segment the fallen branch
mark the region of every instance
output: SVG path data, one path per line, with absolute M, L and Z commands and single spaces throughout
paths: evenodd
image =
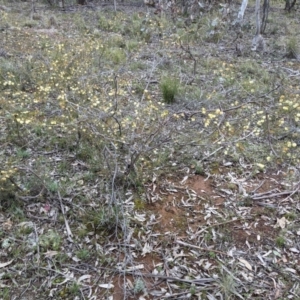
M 66 218 L 65 211 L 63 205 L 61 196 L 59 190 L 58 192 L 58 196 L 60 203 L 62 213 L 64 218 L 66 230 L 69 238 L 71 242 L 72 241 L 73 243 L 72 237 L 73 235 L 71 231 L 70 227 Z
M 89 264 L 83 263 L 82 265 L 86 266 L 92 269 L 97 272 L 99 272 L 99 269 L 110 271 L 117 272 L 124 275 L 130 275 L 144 277 L 151 278 L 155 278 L 162 279 L 167 281 L 189 283 L 187 284 L 204 285 L 207 283 L 210 283 L 218 281 L 217 280 L 213 278 L 207 277 L 209 278 L 205 278 L 191 279 L 192 280 L 175 277 L 162 275 L 147 273 L 145 273 L 134 271 L 125 270 L 113 268 L 101 267 L 99 266 L 95 267 Z
M 285 196 L 291 196 L 299 192 L 300 188 L 300 185 L 298 181 L 298 185 L 296 189 L 291 191 L 286 191 L 278 193 L 269 194 L 269 192 L 258 194 L 260 195 L 254 195 L 249 197 L 253 200 L 260 200 L 265 199 L 278 197 Z
M 120 273 L 124 273 L 125 276 L 126 274 L 144 277 L 153 278 L 165 279 L 164 280 L 175 282 L 180 282 L 197 285 L 204 285 L 207 283 L 215 282 L 217 280 L 213 278 L 202 278 L 190 280 L 188 279 L 184 279 L 176 277 L 160 275 L 148 273 L 142 273 L 133 271 L 119 270 L 117 271 Z
M 192 248 L 204 251 L 217 253 L 220 254 L 224 255 L 229 256 L 231 257 L 232 256 L 224 252 L 216 250 L 205 248 L 201 247 L 186 243 L 186 242 L 181 241 L 177 240 L 178 241 L 174 241 L 178 244 Z

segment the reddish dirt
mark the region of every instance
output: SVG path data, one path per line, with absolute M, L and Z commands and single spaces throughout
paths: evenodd
M 233 227 L 226 226 L 230 235 L 230 239 L 235 246 L 244 250 L 247 246 L 247 242 L 249 245 L 258 246 L 264 244 L 265 246 L 268 242 L 272 242 L 277 235 L 278 230 L 274 229 L 274 226 L 271 226 L 260 220 L 257 223 L 249 220 L 249 226 L 246 230 L 240 222 L 235 223 Z
M 154 226 L 154 231 L 161 234 L 161 239 L 167 243 L 172 242 L 172 237 L 175 236 L 182 238 L 186 237 L 187 223 L 187 209 L 181 206 L 181 199 L 187 199 L 186 189 L 192 190 L 202 199 L 206 199 L 216 195 L 213 190 L 211 181 L 201 176 L 192 176 L 184 182 L 175 179 L 169 180 L 170 190 L 175 189 L 176 191 L 168 191 L 168 187 L 164 186 L 157 186 L 156 190 L 160 195 L 160 200 L 146 204 L 146 211 L 155 214 L 159 223 Z M 161 262 L 162 262 L 160 258 L 151 254 L 149 254 L 144 257 L 141 257 L 135 260 L 144 266 L 142 272 L 151 273 L 156 265 Z M 120 275 L 116 275 L 113 280 L 114 287 L 113 300 L 119 300 L 124 299 L 124 278 Z M 159 286 L 159 282 L 154 282 L 153 278 L 143 278 L 148 290 L 152 288 L 154 284 L 156 288 Z M 139 299 L 138 295 L 130 296 L 126 294 L 126 299 Z M 223 202 L 216 198 L 214 205 L 221 205 Z M 132 282 L 136 279 L 129 275 L 125 277 Z M 192 207 L 197 210 L 202 209 L 202 204 Z M 201 223 L 206 223 L 202 220 L 197 220 L 196 224 L 197 228 Z M 151 299 L 150 295 L 144 298 L 147 299 Z
M 148 203 L 145 210 L 156 215 L 156 219 L 160 222 L 153 227 L 155 232 L 160 234 L 160 238 L 168 244 L 173 242 L 172 237 L 183 238 L 187 237 L 187 232 L 188 227 L 195 231 L 207 224 L 207 220 L 203 219 L 206 214 L 202 213 L 206 204 L 216 207 L 220 212 L 224 207 L 225 199 L 219 195 L 213 181 L 202 176 L 197 175 L 188 177 L 183 183 L 181 179 L 168 179 L 167 184 L 155 186 L 155 193 L 159 194 L 158 200 Z M 272 209 L 260 206 L 253 202 L 249 207 L 249 221 L 240 221 L 239 219 L 227 222 L 222 225 L 221 230 L 231 244 L 240 249 L 247 250 L 252 246 L 258 247 L 261 245 L 274 244 L 274 240 L 278 234 L 279 229 L 275 228 L 274 219 L 269 216 L 273 213 Z M 256 193 L 262 193 L 279 188 L 282 188 L 279 183 L 284 175 L 260 174 L 255 178 L 251 180 L 246 192 L 252 191 L 257 187 Z M 162 261 L 158 256 L 146 255 L 145 257 L 141 257 L 136 261 L 144 265 L 143 272 L 152 272 L 155 265 Z M 119 300 L 124 299 L 124 279 L 121 275 L 116 275 L 113 282 L 115 287 L 113 297 L 114 300 Z M 193 214 L 187 208 L 182 205 L 182 199 L 185 200 L 189 197 L 187 191 L 196 193 L 196 201 L 192 208 L 193 210 L 198 212 L 192 222 L 190 221 Z M 154 284 L 153 278 L 143 278 L 149 290 Z M 138 295 L 130 297 L 126 295 L 127 299 L 139 299 Z M 132 282 L 136 279 L 129 275 L 125 277 Z M 149 296 L 142 296 L 146 299 L 153 299 Z M 214 259 L 210 263 L 214 265 Z
M 187 225 L 187 209 L 182 207 L 181 200 L 187 198 L 186 190 L 191 190 L 195 192 L 197 196 L 201 199 L 212 201 L 214 205 L 223 205 L 223 200 L 214 193 L 211 181 L 206 179 L 202 176 L 195 175 L 189 178 L 184 182 L 178 180 L 177 183 L 173 177 L 169 184 L 177 191 L 175 192 L 166 192 L 166 187 L 161 187 L 161 200 L 148 204 L 146 209 L 156 214 L 161 221 L 155 227 L 155 231 L 162 233 L 170 232 L 174 235 L 179 234 L 181 237 L 185 233 Z M 196 204 L 193 209 L 198 211 L 202 209 L 202 204 L 200 205 Z M 197 227 L 201 224 L 201 220 L 197 220 Z
M 248 226 L 245 228 L 244 224 L 238 221 L 233 224 L 226 225 L 232 243 L 237 247 L 246 249 L 250 245 L 256 246 L 270 244 L 274 243 L 274 239 L 278 236 L 279 229 L 275 228 L 274 219 L 271 217 L 274 212 L 273 206 L 269 207 L 261 205 L 260 201 L 250 201 L 249 216 Z M 269 192 L 270 191 L 278 192 L 283 189 L 281 183 L 286 173 L 272 174 L 271 172 L 267 174 L 260 173 L 253 179 L 251 181 L 246 189 L 247 192 L 255 191 L 256 194 Z M 263 204 L 268 204 L 268 200 L 262 200 Z
M 213 184 L 211 180 L 204 178 L 206 177 L 196 175 L 196 176 L 192 177 L 187 180 L 187 187 L 195 191 L 199 197 L 205 198 L 210 200 L 209 201 L 213 204 L 212 205 L 218 206 L 222 206 L 224 202 L 224 200 L 222 197 L 218 196 L 214 190 Z
M 191 189 L 195 191 L 199 196 L 203 196 L 203 194 L 209 194 L 207 195 L 213 194 L 213 189 L 210 180 L 206 180 L 205 177 L 197 175 L 196 175 L 192 177 L 191 177 L 187 180 L 186 185 Z
M 155 269 L 154 268 L 160 261 L 155 255 L 149 254 L 136 260 L 137 263 L 143 264 L 144 267 L 142 271 L 144 273 L 151 273 Z M 124 277 L 121 275 L 116 275 L 113 279 L 114 290 L 113 295 L 113 300 L 123 300 L 124 298 Z M 156 287 L 160 284 L 158 284 L 151 278 L 143 277 L 143 281 L 148 291 L 155 285 Z M 125 281 L 130 280 L 133 284 L 136 279 L 138 279 L 130 275 L 126 275 Z M 126 295 L 126 299 L 131 300 L 138 299 L 140 295 L 131 295 L 133 296 Z M 149 297 L 145 299 L 151 299 Z

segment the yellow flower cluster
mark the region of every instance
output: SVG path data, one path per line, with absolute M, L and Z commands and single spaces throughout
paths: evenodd
M 297 95 L 289 95 L 289 99 L 286 99 L 285 95 L 281 95 L 279 99 L 279 107 L 283 109 L 285 111 L 293 111 L 299 119 L 300 115 L 300 105 L 299 100 L 300 102 L 299 94 L 295 94 Z
M 10 168 L 12 169 L 4 170 L 0 171 L 0 179 L 1 181 L 5 181 L 9 178 L 14 174 L 16 173 L 17 169 L 15 168 Z
M 219 109 L 214 110 L 216 111 L 210 112 L 207 114 L 207 117 L 204 123 L 204 126 L 207 127 L 211 124 L 216 124 L 214 125 L 218 124 L 218 121 L 221 115 L 222 116 L 224 113 Z M 202 112 L 206 111 L 204 110 L 206 109 L 202 109 Z
M 6 81 L 2 84 L 5 86 L 14 86 L 15 84 L 15 83 L 9 80 L 7 81 Z

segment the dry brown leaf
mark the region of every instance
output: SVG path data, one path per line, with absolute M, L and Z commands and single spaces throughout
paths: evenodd
M 288 223 L 288 222 L 285 217 L 280 218 L 282 219 L 277 218 L 277 222 L 275 226 L 275 228 L 281 227 L 279 228 L 284 229 Z
M 13 223 L 9 218 L 7 221 L 2 223 L 2 226 L 4 230 L 10 230 L 12 228 L 13 224 Z
M 9 265 L 14 261 L 12 260 L 10 261 L 9 261 L 5 263 L 0 263 L 0 268 L 1 268 L 5 267 Z
M 238 258 L 239 261 L 244 265 L 245 265 L 245 266 L 248 270 L 252 271 L 252 267 L 249 262 L 242 258 Z
M 297 271 L 295 269 L 291 268 L 285 268 L 284 271 L 290 272 L 294 274 L 297 274 Z
M 182 185 L 186 183 L 186 182 L 189 177 L 190 176 L 185 176 L 181 182 L 179 183 L 182 184 Z
M 114 285 L 110 283 L 106 284 L 99 284 L 99 287 L 106 289 L 110 289 L 114 288 Z
M 86 275 L 82 275 L 78 280 L 78 282 L 80 282 L 84 280 L 92 278 L 91 277 L 91 275 L 87 274 Z
M 276 288 L 274 296 L 274 299 L 278 299 L 280 297 L 281 293 L 280 289 Z
M 48 251 L 44 253 L 44 256 L 48 258 L 50 258 L 58 254 L 58 251 L 56 251 L 46 250 Z

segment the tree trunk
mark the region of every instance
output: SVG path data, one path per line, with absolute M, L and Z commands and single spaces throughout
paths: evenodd
M 261 32 L 260 14 L 260 0 L 256 0 L 255 10 L 256 20 L 256 35 L 259 35 Z
M 64 0 L 59 0 L 59 7 L 63 9 L 65 8 L 64 4 Z
M 266 27 L 268 15 L 269 9 L 269 0 L 264 0 L 263 7 L 263 14 L 261 28 L 260 32 L 261 34 L 264 33 Z
M 286 9 L 289 13 L 294 6 L 296 2 L 296 0 L 294 0 L 291 2 L 290 0 L 286 0 L 285 11 Z
M 252 41 L 252 46 L 251 50 L 254 51 L 258 51 L 265 52 L 266 50 L 266 45 L 264 40 L 261 34 L 261 30 L 260 11 L 260 0 L 256 0 L 255 10 L 256 20 L 256 33 Z M 267 1 L 269 0 L 265 0 L 263 1 Z
M 248 0 L 243 0 L 239 11 L 237 21 L 240 22 L 243 20 L 244 14 L 245 11 L 248 3 Z

